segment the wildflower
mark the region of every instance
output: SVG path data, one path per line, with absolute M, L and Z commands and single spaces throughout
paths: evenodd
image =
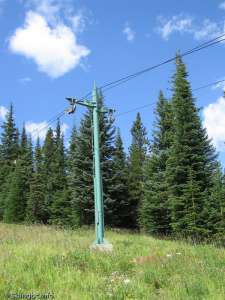
M 126 284 L 130 283 L 130 279 L 126 278 L 125 280 L 124 278 L 124 284 Z

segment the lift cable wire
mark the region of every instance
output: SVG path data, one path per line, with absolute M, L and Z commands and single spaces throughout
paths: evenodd
M 176 60 L 177 57 L 175 56 L 171 58 L 160 63 L 130 75 L 122 78 L 118 80 L 113 81 L 100 87 L 100 90 L 101 88 L 103 92 L 105 92 L 116 87 L 125 83 L 130 80 L 135 78 L 143 74 L 160 67 L 171 62 Z M 225 34 L 222 35 L 208 42 L 206 42 L 192 49 L 180 54 L 181 57 L 183 57 L 199 51 L 225 41 L 225 38 L 221 38 L 225 36 Z
M 115 117 L 117 117 L 133 112 L 149 107 L 156 104 L 157 103 L 156 101 L 154 102 L 140 106 L 132 109 L 115 115 Z M 224 82 L 225 84 L 225 78 L 224 80 L 220 80 L 212 82 L 207 84 L 194 89 L 193 90 L 193 91 L 197 91 L 205 88 L 219 84 Z
M 156 101 L 142 106 L 137 107 L 128 111 L 123 112 L 115 115 L 115 117 L 119 117 L 132 112 L 139 110 L 155 105 L 157 103 Z M 62 115 L 58 114 L 57 119 L 56 116 L 53 120 L 53 118 L 49 119 L 52 121 L 48 123 L 48 126 L 44 126 L 46 127 L 39 130 L 38 134 L 57 120 L 60 120 L 65 113 L 65 111 L 64 111 L 60 114 Z M 194 89 L 193 91 L 195 91 L 206 88 L 210 86 L 212 86 L 219 83 L 225 82 L 225 80 L 219 80 L 200 87 Z M 58 151 L 58 146 L 53 152 L 51 156 Z M 93 146 L 93 133 L 92 135 L 92 148 Z M 93 167 L 94 169 L 94 164 Z M 92 124 L 91 125 L 92 127 Z
M 156 104 L 157 103 L 156 101 L 140 106 L 136 107 L 127 111 L 116 114 L 115 113 L 115 117 L 119 117 L 123 115 L 124 115 L 140 110 L 150 107 Z M 65 110 L 49 120 L 46 125 L 38 130 L 36 128 L 32 133 L 32 134 L 36 131 L 37 131 L 37 135 L 39 134 L 53 123 L 59 119 L 63 118 L 61 117 L 65 114 Z M 205 85 L 203 85 L 197 88 L 193 89 L 193 92 L 196 91 L 207 88 L 211 86 L 213 86 L 224 82 L 225 84 L 225 79 L 221 80 L 219 80 L 209 83 Z
M 127 76 L 114 81 L 108 83 L 100 87 L 103 91 L 104 92 L 117 86 L 123 84 L 132 79 L 136 77 L 152 70 L 160 67 L 175 60 L 176 60 L 177 57 L 175 56 L 160 63 L 156 65 L 149 67 L 137 72 Z M 189 55 L 193 53 L 209 47 L 219 43 L 223 41 L 225 41 L 225 34 L 221 34 L 223 35 L 218 36 L 215 38 L 205 42 L 179 55 L 182 57 Z M 39 128 L 35 129 L 32 133 L 32 134 L 37 133 L 37 135 L 48 127 L 58 119 L 59 119 L 64 115 L 65 111 L 64 109 L 63 111 L 58 114 L 50 119 L 43 127 L 43 125 Z M 84 96 L 80 99 L 80 101 L 84 100 L 89 96 L 91 95 L 91 92 L 90 92 Z M 219 83 L 223 81 L 221 81 L 216 82 Z M 199 89 L 203 88 L 205 87 L 201 87 Z
M 45 123 L 47 124 L 44 124 L 39 127 L 35 129 L 30 133 L 33 135 L 37 135 L 37 136 L 43 131 L 46 129 L 52 124 L 59 119 L 65 114 L 65 110 L 63 110 L 63 111 L 59 113 L 55 116 L 54 116 Z
M 164 61 L 160 63 L 144 69 L 132 74 L 126 76 L 103 85 L 98 89 L 100 89 L 104 92 L 118 86 L 119 85 L 125 83 L 130 80 L 136 77 L 152 70 L 160 67 L 175 60 L 176 60 L 176 56 L 173 57 Z M 219 43 L 225 41 L 225 33 L 223 34 L 218 36 L 199 45 L 180 54 L 181 57 L 183 57 L 199 51 Z M 91 91 L 84 96 L 80 99 L 81 101 L 85 99 L 90 96 L 92 93 Z
M 160 63 L 144 69 L 132 74 L 126 76 L 119 79 L 105 84 L 99 87 L 104 91 L 104 92 L 118 86 L 119 85 L 125 83 L 130 80 L 136 77 L 152 70 L 160 67 L 175 60 L 176 60 L 176 56 L 173 57 L 164 61 Z M 180 54 L 181 57 L 183 57 L 199 51 L 219 43 L 225 41 L 225 33 L 223 34 L 218 36 L 199 45 Z M 80 99 L 82 100 L 91 95 L 91 92 L 90 92 L 83 97 Z

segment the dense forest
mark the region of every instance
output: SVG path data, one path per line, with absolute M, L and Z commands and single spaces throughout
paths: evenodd
M 101 143 L 101 165 L 103 178 L 104 196 L 105 222 L 107 226 L 142 230 L 155 236 L 176 235 L 205 238 L 223 237 L 225 230 L 225 177 L 217 158 L 217 154 L 203 127 L 188 78 L 186 67 L 181 58 L 177 55 L 176 66 L 176 71 L 172 78 L 172 94 L 170 99 L 166 99 L 161 90 L 156 106 L 154 127 L 151 138 L 142 122 L 140 114 L 138 113 L 131 129 L 132 142 L 126 154 L 119 129 L 115 127 L 113 120 L 102 114 L 100 121 Z M 2 126 L 0 148 L 0 220 L 7 223 L 33 223 L 52 224 L 75 227 L 94 224 L 93 170 L 91 116 L 90 110 L 83 117 L 78 128 L 73 128 L 68 149 L 64 145 L 64 139 L 59 120 L 55 130 L 49 128 L 43 144 L 38 138 L 35 142 L 28 136 L 24 127 L 20 133 L 16 126 L 12 104 Z M 105 99 L 99 90 L 102 105 Z

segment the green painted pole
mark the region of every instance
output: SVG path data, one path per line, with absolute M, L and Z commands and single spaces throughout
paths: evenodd
M 93 97 L 92 101 L 93 103 L 93 120 L 94 142 L 94 186 L 95 208 L 95 220 L 96 240 L 96 244 L 104 244 L 104 213 L 103 198 L 102 179 L 100 163 L 100 148 L 99 125 L 99 101 L 97 89 L 95 85 L 94 86 L 92 98 Z

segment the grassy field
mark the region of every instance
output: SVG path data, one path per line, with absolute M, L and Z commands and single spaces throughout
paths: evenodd
M 158 240 L 142 235 L 138 235 L 121 232 L 106 231 L 107 239 L 113 243 L 114 249 L 112 253 L 102 253 L 90 250 L 89 247 L 94 237 L 94 232 L 90 230 L 79 230 L 75 231 L 57 230 L 51 227 L 37 226 L 21 226 L 0 224 L 0 299 L 54 299 L 66 300 L 71 299 L 77 300 L 124 299 L 130 300 L 135 299 L 174 299 L 192 299 L 225 299 L 225 250 L 205 245 L 192 246 L 182 242 L 177 242 Z

